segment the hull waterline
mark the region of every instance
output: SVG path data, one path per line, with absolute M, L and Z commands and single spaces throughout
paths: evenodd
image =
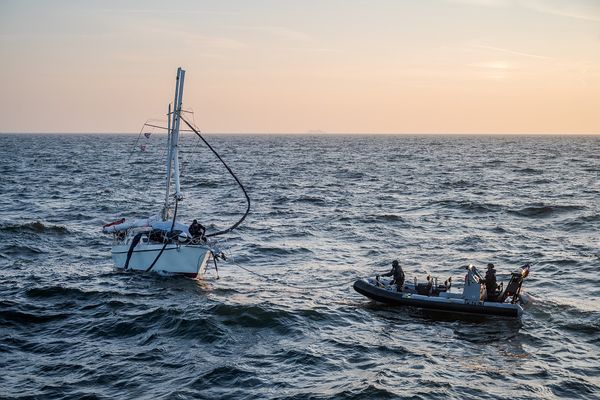
M 139 244 L 133 251 L 127 267 L 128 270 L 147 272 L 154 261 L 157 260 L 150 271 L 165 274 L 171 274 L 184 275 L 190 277 L 196 277 L 200 274 L 204 273 L 206 266 L 211 254 L 210 250 L 207 246 L 197 245 L 182 245 L 170 244 L 165 247 L 159 258 L 158 256 L 164 244 Z M 112 248 L 112 258 L 117 268 L 124 270 L 130 245 L 117 245 Z

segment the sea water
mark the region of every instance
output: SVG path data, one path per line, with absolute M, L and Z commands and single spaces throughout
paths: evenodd
M 0 134 L 0 398 L 330 399 L 412 398 L 417 399 L 600 398 L 600 136 L 466 136 L 210 135 L 206 136 L 242 181 L 252 199 L 252 212 L 240 228 L 218 242 L 229 258 L 219 264 L 218 276 L 212 265 L 202 280 L 117 271 L 110 258 L 111 238 L 100 233 L 103 224 L 117 219 L 149 216 L 159 211 L 164 197 L 165 136 L 105 135 L 18 135 Z M 399 260 L 409 280 L 424 281 L 428 273 L 443 280 L 452 275 L 458 292 L 466 264 L 495 263 L 499 281 L 507 281 L 512 270 L 529 261 L 534 264 L 523 288 L 532 298 L 522 319 L 463 317 L 386 306 L 372 302 L 351 289 L 354 279 L 388 271 L 394 258 Z M 197 140 L 189 136 L 181 143 L 183 200 L 177 213 L 182 223 L 196 218 L 212 232 L 233 224 L 245 209 L 243 194 L 212 154 Z

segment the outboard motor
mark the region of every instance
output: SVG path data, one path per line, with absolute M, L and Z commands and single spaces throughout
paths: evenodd
M 529 270 L 531 265 L 528 263 L 523 266 L 516 271 L 511 273 L 511 278 L 505 290 L 502 294 L 499 300 L 500 302 L 504 302 L 507 298 L 512 297 L 511 304 L 514 304 L 520 301 L 520 293 L 523 281 L 529 274 Z

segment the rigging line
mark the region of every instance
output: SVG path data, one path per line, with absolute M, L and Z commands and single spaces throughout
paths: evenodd
M 196 142 L 192 151 L 193 152 L 197 149 L 200 143 L 200 139 L 198 136 L 196 139 Z M 192 119 L 192 124 L 195 126 L 197 126 L 195 119 L 195 114 L 192 109 L 191 113 Z
M 194 154 L 198 148 L 201 142 L 199 138 L 197 137 L 196 136 L 195 141 L 192 146 L 192 148 L 189 152 L 189 154 Z M 191 156 L 189 157 L 187 157 L 187 155 L 185 160 L 187 164 L 186 163 L 186 168 L 193 163 L 189 160 L 191 160 Z M 183 169 L 181 169 L 181 173 L 183 176 Z M 186 154 L 188 154 L 188 152 L 183 153 Z M 182 165 L 183 167 L 183 162 Z
M 129 164 L 130 159 L 133 153 L 137 147 L 137 145 L 140 139 L 145 126 L 148 124 L 146 123 L 145 123 L 140 130 L 140 131 L 136 140 L 132 148 L 129 153 L 127 160 L 127 164 Z
M 353 279 L 340 282 L 334 284 L 315 286 L 306 286 L 298 285 L 282 281 L 278 279 L 272 278 L 266 275 L 259 273 L 235 263 L 231 262 L 232 265 L 246 271 L 247 272 L 257 276 L 269 282 L 275 283 L 280 285 L 289 287 L 295 289 L 301 290 L 320 289 L 324 289 L 337 287 L 344 286 L 354 281 L 359 278 L 353 278 Z
M 142 126 L 147 126 L 160 129 L 167 130 L 169 129 L 166 127 L 161 126 L 147 123 L 146 123 Z M 189 132 L 193 132 L 192 130 L 186 129 L 180 129 L 180 131 Z
M 188 171 L 188 166 L 192 164 L 191 160 L 191 156 L 186 155 L 189 154 L 194 154 L 198 148 L 201 142 L 200 138 L 196 136 L 194 141 L 192 145 L 191 146 L 191 150 L 187 151 L 183 151 L 183 147 L 181 152 L 182 156 L 182 162 L 180 168 L 180 172 L 181 176 L 185 176 L 184 171 Z M 180 132 L 181 131 L 191 132 L 191 130 L 181 130 L 180 128 Z M 195 126 L 195 121 L 193 123 Z M 184 164 L 185 161 L 185 166 Z
M 244 186 L 243 185 L 231 169 L 216 151 L 196 129 L 180 114 L 180 119 L 200 138 L 215 155 L 221 162 L 230 174 L 235 180 L 238 184 L 243 192 L 247 202 L 247 208 L 244 214 L 237 222 L 227 229 L 212 233 L 205 236 L 210 237 L 220 235 L 231 232 L 239 226 L 245 219 L 249 215 L 251 205 L 250 198 Z
M 178 201 L 176 196 L 175 199 L 175 206 L 174 211 L 173 220 L 170 231 L 163 246 L 158 254 L 152 263 L 145 271 L 146 272 L 150 272 L 162 254 L 169 243 L 169 240 L 171 240 L 171 238 L 175 223 L 176 219 L 178 206 Z

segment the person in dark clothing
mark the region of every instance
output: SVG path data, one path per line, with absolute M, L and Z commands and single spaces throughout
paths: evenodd
M 380 275 L 383 276 L 394 276 L 390 284 L 396 284 L 397 291 L 402 291 L 404 286 L 405 279 L 405 275 L 398 261 L 394 260 L 392 264 L 392 268 L 390 272 Z M 380 278 L 378 274 L 377 279 Z
M 427 282 L 426 287 L 427 291 L 427 295 L 428 295 L 432 294 L 433 290 L 433 278 L 429 274 L 426 278 Z
M 206 230 L 204 226 L 199 223 L 198 223 L 196 219 L 194 219 L 192 223 L 189 227 L 189 232 L 192 236 L 193 239 L 199 239 L 203 241 L 206 241 L 205 234 Z
M 485 277 L 485 282 L 487 294 L 487 298 L 494 301 L 497 296 L 497 286 L 496 271 L 493 264 L 489 263 L 487 266 L 487 271 Z

